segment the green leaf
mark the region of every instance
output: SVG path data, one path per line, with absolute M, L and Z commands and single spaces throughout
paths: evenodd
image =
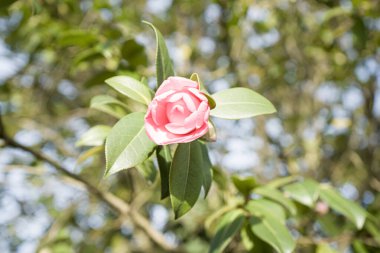
M 211 242 L 209 253 L 219 253 L 223 251 L 227 246 L 230 242 L 235 234 L 240 230 L 243 224 L 245 219 L 244 212 L 238 209 L 239 210 L 234 210 L 229 212 L 225 214 L 221 220 L 217 229 L 217 233 Z
M 104 125 L 98 125 L 91 128 L 82 135 L 80 139 L 76 142 L 76 146 L 99 146 L 103 145 L 105 140 L 111 129 L 111 127 Z
M 333 249 L 326 243 L 322 243 L 318 244 L 316 251 L 316 253 L 337 253 L 337 251 Z
M 197 140 L 190 143 L 183 143 L 179 144 L 175 152 L 170 170 L 169 184 L 171 201 L 174 211 L 176 219 L 188 212 L 194 205 L 198 198 L 203 182 L 203 170 L 205 170 L 203 160 L 202 149 L 200 144 Z
M 264 215 L 264 214 L 260 217 L 251 217 L 249 221 L 250 223 L 252 232 L 259 238 L 269 244 L 277 251 L 281 253 L 291 253 L 295 248 L 295 242 L 285 224 L 278 219 L 269 215 Z
M 246 207 L 247 209 L 252 215 L 257 216 L 267 216 L 272 217 L 279 220 L 281 223 L 285 224 L 286 216 L 286 214 L 284 208 L 280 205 L 270 200 L 264 199 L 255 199 L 250 201 Z
M 241 193 L 245 196 L 248 196 L 255 186 L 257 186 L 256 180 L 252 177 L 247 177 L 243 178 L 238 176 L 239 175 L 233 175 L 232 177 L 232 181 L 235 186 L 239 191 Z
M 169 176 L 170 168 L 172 161 L 172 157 L 171 152 L 169 146 L 158 146 L 157 151 L 156 149 L 156 154 L 159 168 L 161 181 L 161 199 L 163 199 L 169 196 L 170 195 L 169 190 Z
M 217 137 L 216 134 L 216 129 L 212 121 L 210 119 L 208 122 L 208 126 L 209 128 L 207 133 L 201 137 L 201 141 L 202 140 L 209 142 L 215 142 Z
M 148 25 L 154 30 L 156 37 L 156 48 L 157 46 L 156 55 L 156 66 L 157 84 L 157 88 L 161 85 L 163 81 L 167 79 L 168 77 L 176 75 L 174 73 L 173 65 L 169 55 L 168 50 L 166 46 L 165 41 L 162 35 L 158 29 L 152 24 L 146 21 L 142 22 Z
M 209 157 L 208 150 L 206 145 L 200 142 L 199 142 L 202 152 L 202 164 L 203 162 L 202 168 L 203 180 L 202 185 L 204 189 L 205 193 L 205 198 L 206 198 L 211 186 L 212 182 L 212 164 Z
M 223 90 L 212 95 L 212 98 L 215 100 L 216 106 L 213 110 L 210 111 L 210 115 L 221 118 L 230 119 L 238 119 L 247 118 L 255 116 L 264 114 L 268 114 L 276 112 L 276 110 L 269 100 L 257 93 L 249 89 L 240 87 L 238 88 L 234 88 Z
M 123 169 L 127 169 L 135 166 L 141 163 L 148 158 L 156 145 L 150 140 L 145 131 L 144 124 L 144 113 L 140 112 L 135 112 L 124 117 L 118 122 L 115 125 L 112 129 L 106 140 L 106 171 L 105 175 L 110 175 Z
M 287 194 L 293 199 L 306 206 L 311 207 L 313 206 L 318 197 L 319 193 L 318 183 L 313 180 L 307 179 L 306 180 L 288 185 L 287 185 L 283 188 L 286 194 Z
M 366 216 L 366 211 L 362 207 L 355 203 L 341 196 L 336 190 L 331 187 L 327 185 L 320 185 L 320 195 L 321 199 L 327 203 L 331 208 L 340 213 L 346 217 L 355 224 L 358 229 L 362 228 L 365 222 Z
M 92 98 L 90 104 L 90 108 L 96 109 L 98 110 L 106 113 L 120 119 L 121 118 L 126 115 L 128 111 L 126 105 L 121 102 L 118 100 L 110 96 L 106 95 L 99 95 Z
M 193 73 L 190 78 L 192 80 L 198 83 L 200 87 L 200 89 L 206 97 L 208 100 L 208 104 L 209 102 L 210 109 L 214 109 L 216 106 L 215 100 L 211 97 L 203 84 L 200 79 L 198 74 L 197 73 Z
M 295 215 L 297 211 L 295 204 L 289 199 L 286 197 L 285 197 L 283 193 L 275 189 L 269 187 L 263 186 L 265 187 L 261 187 L 255 188 L 253 192 L 260 195 L 264 197 L 275 201 L 282 205 L 289 211 L 291 215 Z
M 152 96 L 151 92 L 149 88 L 139 81 L 131 77 L 127 76 L 115 76 L 106 80 L 105 82 L 113 88 L 122 94 L 136 101 L 147 105 L 151 102 L 152 98 Z
M 136 168 L 139 172 L 145 179 L 151 183 L 153 183 L 154 182 L 156 178 L 157 172 L 152 161 L 149 158 L 142 163 L 135 166 Z

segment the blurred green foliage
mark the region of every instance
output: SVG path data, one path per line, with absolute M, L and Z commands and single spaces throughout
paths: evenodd
M 181 252 L 208 252 L 210 245 L 222 245 L 212 241 L 219 228 L 234 231 L 240 227 L 242 232 L 225 239 L 231 241 L 224 252 L 273 252 L 270 246 L 288 248 L 286 242 L 267 241 L 251 232 L 258 229 L 266 233 L 265 216 L 255 216 L 243 224 L 233 208 L 246 203 L 248 211 L 266 213 L 260 207 L 267 205 L 287 226 L 296 242 L 296 252 L 380 252 L 380 6 L 377 0 L 259 1 L 238 0 L 192 1 L 62 0 L 1 0 L 0 5 L 0 107 L 7 133 L 17 140 L 52 157 L 68 168 L 107 192 L 111 192 L 138 210 Z M 155 36 L 141 20 L 148 20 L 160 29 L 166 40 L 177 75 L 190 77 L 191 73 L 199 73 L 206 88 L 212 92 L 235 86 L 251 88 L 268 98 L 279 111 L 276 115 L 238 121 L 216 121 L 218 141 L 212 145 L 213 184 L 206 200 L 201 200 L 189 214 L 176 221 L 168 210 L 170 202 L 160 200 L 159 177 L 153 176 L 149 165 L 120 173 L 107 179 L 102 179 L 105 167 L 103 147 L 75 147 L 76 143 L 87 129 L 98 124 L 112 126 L 117 122 L 117 118 L 87 107 L 117 106 L 120 116 L 127 112 L 119 102 L 133 108 L 135 104 L 111 89 L 104 82 L 108 77 L 127 74 L 139 79 L 144 77 L 151 88 L 155 86 Z M 27 154 L 5 146 L 0 140 L 0 211 L 0 252 L 7 252 L 98 252 L 164 252 L 140 229 L 136 228 L 130 220 L 117 217 L 107 206 L 44 163 Z M 345 197 L 362 206 L 368 213 L 364 228 L 360 229 L 356 206 L 342 198 L 331 188 L 313 181 L 330 183 Z M 233 216 L 230 226 L 223 226 L 229 216 Z M 90 101 L 96 95 L 102 95 L 104 100 Z M 113 103 L 101 103 L 113 98 Z M 246 200 L 251 192 L 254 199 Z M 144 176 L 154 182 L 148 184 Z

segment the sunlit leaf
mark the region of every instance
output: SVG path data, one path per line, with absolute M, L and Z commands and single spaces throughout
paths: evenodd
M 344 198 L 337 191 L 331 187 L 327 185 L 320 185 L 320 195 L 321 199 L 325 201 L 331 208 L 340 213 L 346 217 L 355 224 L 355 225 L 359 230 L 363 227 L 366 217 L 366 211 L 360 206 L 354 202 Z
M 144 126 L 144 113 L 139 112 L 135 112 L 124 117 L 113 127 L 106 140 L 106 171 L 105 175 L 110 175 L 123 169 L 127 169 L 135 166 L 141 163 L 149 157 L 156 145 L 150 140 L 146 133 Z
M 103 145 L 105 140 L 111 129 L 111 127 L 104 125 L 98 125 L 91 128 L 81 136 L 81 138 L 76 142 L 76 146 L 98 146 Z
M 215 100 L 216 106 L 212 111 L 211 109 L 210 115 L 221 118 L 230 119 L 238 119 L 247 118 L 264 114 L 268 114 L 276 112 L 276 110 L 269 100 L 268 100 L 259 94 L 249 89 L 238 87 L 240 88 L 235 88 L 223 90 L 212 95 L 212 98 Z
M 128 111 L 126 105 L 124 104 L 120 101 L 110 96 L 106 95 L 99 95 L 92 98 L 90 104 L 90 108 L 96 109 L 100 111 L 104 112 L 117 118 L 121 118 L 126 115 Z
M 122 94 L 136 101 L 144 104 L 149 105 L 152 99 L 152 95 L 150 89 L 142 83 L 139 81 L 131 77 L 127 76 L 117 76 L 107 79 L 105 82 L 113 88 Z

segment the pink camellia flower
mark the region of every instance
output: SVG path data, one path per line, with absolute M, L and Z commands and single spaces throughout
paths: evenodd
M 178 77 L 170 77 L 164 81 L 158 89 L 153 100 L 149 105 L 147 113 L 145 117 L 145 127 L 147 134 L 152 141 L 159 145 L 163 145 L 175 143 L 183 143 L 190 142 L 206 134 L 208 130 L 208 121 L 210 109 L 206 96 L 200 91 L 198 83 L 189 79 Z

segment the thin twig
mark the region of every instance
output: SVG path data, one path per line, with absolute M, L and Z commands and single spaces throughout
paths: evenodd
M 115 211 L 122 217 L 130 217 L 135 224 L 141 229 L 158 245 L 163 249 L 168 252 L 174 252 L 177 250 L 171 244 L 167 243 L 163 234 L 152 227 L 149 221 L 142 215 L 135 210 L 131 210 L 130 206 L 121 199 L 113 194 L 108 192 L 105 192 L 99 189 L 91 183 L 74 173 L 64 167 L 44 154 L 25 146 L 6 135 L 5 129 L 3 124 L 1 112 L 0 113 L 0 136 L 4 141 L 6 145 L 15 148 L 20 149 L 33 155 L 37 159 L 45 162 L 51 165 L 56 168 L 59 172 L 69 177 L 75 181 L 83 185 L 88 191 L 90 193 L 102 201 L 110 207 Z

